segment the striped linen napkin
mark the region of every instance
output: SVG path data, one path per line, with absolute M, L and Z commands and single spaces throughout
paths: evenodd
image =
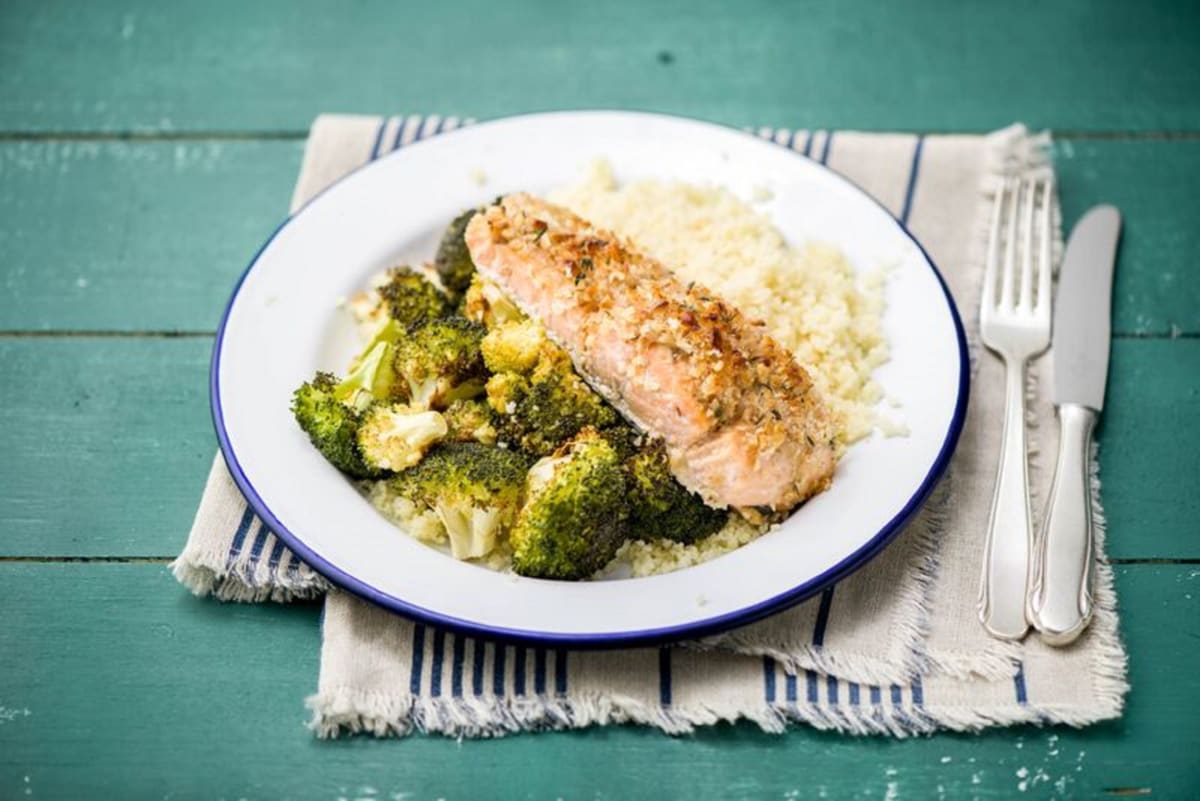
M 309 699 L 314 730 L 323 737 L 351 731 L 400 736 L 416 729 L 458 736 L 491 736 L 522 730 L 637 722 L 677 733 L 720 721 L 750 719 L 772 732 L 798 721 L 853 733 L 911 734 L 939 729 L 969 730 L 1021 722 L 1086 724 L 1120 715 L 1126 690 L 1126 657 L 1118 635 L 1111 571 L 1101 558 L 1095 621 L 1074 646 L 1052 650 L 1033 637 L 1018 645 L 987 638 L 975 617 L 977 584 L 1003 415 L 1003 370 L 997 359 L 979 355 L 976 319 L 988 209 L 1001 175 L 1048 168 L 1048 139 L 1014 126 L 987 136 L 937 136 L 759 129 L 756 134 L 829 165 L 863 187 L 898 217 L 926 245 L 958 301 L 972 349 L 973 385 L 965 429 L 950 469 L 926 507 L 895 542 L 870 564 L 812 600 L 750 626 L 684 646 L 593 652 L 514 646 L 469 637 L 412 622 L 334 588 L 298 558 L 250 510 L 217 455 L 187 545 L 173 566 L 176 577 L 195 592 L 238 601 L 325 599 L 321 667 L 317 693 Z M 379 117 L 323 115 L 313 124 L 292 203 L 293 210 L 345 173 L 408 143 L 471 123 L 451 117 Z M 1035 454 L 1054 451 L 1056 428 L 1046 396 L 1052 356 L 1034 368 L 1030 383 L 1031 484 L 1037 509 L 1050 477 Z M 1099 553 L 1103 554 L 1103 517 L 1099 515 Z M 1099 476 L 1092 485 L 1099 510 Z

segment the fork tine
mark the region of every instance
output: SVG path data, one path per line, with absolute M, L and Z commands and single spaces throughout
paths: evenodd
M 1034 235 L 1034 216 L 1038 183 L 1031 180 L 1025 180 L 1021 182 L 1020 193 L 1024 198 L 1023 238 L 1018 308 L 1021 312 L 1032 312 L 1033 305 Z
M 999 261 L 999 252 L 1002 212 L 1009 180 L 1005 179 L 997 190 L 989 228 L 989 236 L 986 254 L 984 282 L 981 304 L 984 310 L 990 309 L 996 305 L 996 287 L 998 279 Z
M 1001 278 L 1001 286 L 999 304 L 1003 307 L 1010 307 L 1015 304 L 1014 287 L 1016 267 L 1018 216 L 1018 207 L 1020 196 L 1020 185 L 1016 179 L 1009 179 L 1007 232 Z
M 1052 216 L 1054 196 L 1054 183 L 1052 178 L 1047 178 L 1041 181 L 1043 202 L 1038 229 L 1040 242 L 1039 253 L 1039 269 L 1036 306 L 1038 317 L 1048 323 L 1051 313 L 1051 284 L 1053 265 L 1052 261 L 1051 244 L 1053 220 Z

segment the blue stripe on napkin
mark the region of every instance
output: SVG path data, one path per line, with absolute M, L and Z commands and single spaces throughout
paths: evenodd
M 665 707 L 669 707 L 672 702 L 671 650 L 669 647 L 659 648 L 659 686 L 660 704 Z

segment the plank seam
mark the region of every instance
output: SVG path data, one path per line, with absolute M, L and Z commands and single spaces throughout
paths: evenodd
M 215 331 L 195 330 L 132 330 L 128 331 L 116 330 L 91 330 L 45 329 L 43 330 L 0 330 L 0 338 L 18 339 L 17 338 L 210 338 L 215 337 Z
M 176 557 L 170 556 L 8 556 L 0 555 L 0 563 L 141 563 L 148 563 L 161 564 L 173 562 Z

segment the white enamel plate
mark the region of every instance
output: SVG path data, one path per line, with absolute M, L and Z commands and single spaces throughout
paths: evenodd
M 517 117 L 461 129 L 395 151 L 336 183 L 281 226 L 254 259 L 234 292 L 216 341 L 212 372 L 212 405 L 220 445 L 235 480 L 259 516 L 303 559 L 337 585 L 411 617 L 484 636 L 588 646 L 658 642 L 710 633 L 754 620 L 811 596 L 865 564 L 885 546 L 919 507 L 948 462 L 961 428 L 967 393 L 966 347 L 957 311 L 937 271 L 919 245 L 888 212 L 847 180 L 793 151 L 734 130 L 685 119 L 625 112 L 571 112 Z M 871 438 L 852 447 L 837 468 L 832 488 L 805 504 L 777 529 L 731 554 L 670 574 L 646 578 L 572 583 L 519 578 L 454 560 L 393 528 L 310 444 L 289 413 L 291 392 L 318 369 L 342 372 L 359 345 L 349 316 L 335 306 L 385 266 L 429 258 L 445 225 L 460 211 L 516 189 L 542 193 L 573 181 L 587 161 L 607 157 L 620 181 L 647 177 L 719 184 L 748 199 L 756 187 L 768 187 L 774 198 L 758 205 L 794 244 L 815 238 L 839 246 L 860 272 L 890 266 L 885 324 L 893 356 L 876 374 L 888 395 L 899 401 L 909 437 Z

